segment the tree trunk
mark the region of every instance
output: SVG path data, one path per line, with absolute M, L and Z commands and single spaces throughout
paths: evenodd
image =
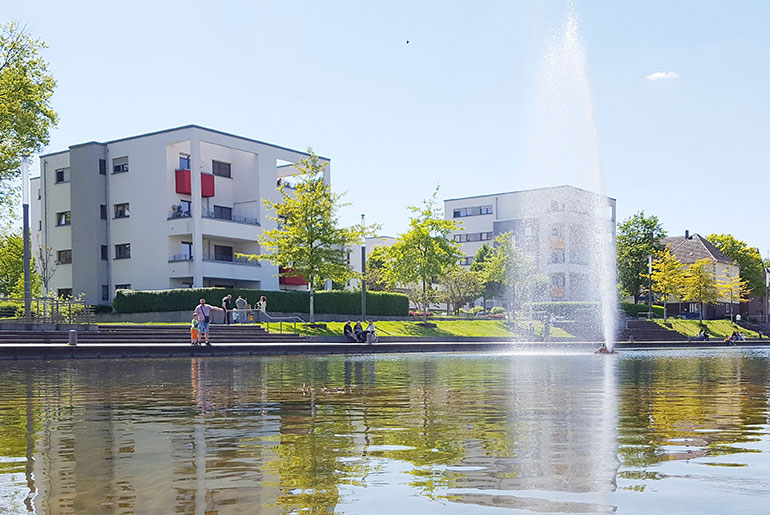
M 664 325 L 667 321 L 667 304 L 665 300 L 663 302 L 664 320 Z M 681 310 L 680 311 L 681 313 Z
M 311 282 L 311 284 L 309 284 L 310 298 L 309 310 L 310 312 L 310 323 L 314 323 L 314 289 Z
M 423 280 L 423 320 L 427 325 L 427 295 L 426 282 L 427 281 Z
M 703 325 L 703 313 L 704 305 L 706 305 L 702 302 L 700 303 L 700 307 L 699 314 L 700 324 Z

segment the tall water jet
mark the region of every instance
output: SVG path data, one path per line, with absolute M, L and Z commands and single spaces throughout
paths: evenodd
M 552 211 L 562 211 L 560 215 L 551 215 L 553 227 L 551 236 L 558 235 L 560 225 L 565 226 L 562 244 L 569 250 L 552 253 L 551 262 L 540 265 L 540 270 L 551 275 L 551 300 L 557 300 L 553 295 L 554 286 L 563 283 L 563 300 L 591 300 L 600 302 L 600 333 L 610 351 L 615 340 L 617 303 L 615 252 L 615 216 L 614 201 L 606 196 L 598 142 L 598 136 L 586 49 L 579 33 L 577 13 L 570 1 L 565 23 L 550 40 L 540 62 L 534 110 L 530 163 L 526 180 L 528 187 L 546 189 Z M 529 205 L 529 218 L 543 217 L 543 205 Z M 567 184 L 572 187 L 555 187 Z

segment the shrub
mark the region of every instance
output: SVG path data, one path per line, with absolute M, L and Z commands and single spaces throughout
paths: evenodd
M 575 318 L 582 318 L 590 316 L 597 316 L 600 312 L 601 307 L 599 302 L 580 301 L 569 301 L 563 302 L 553 301 L 551 302 L 538 302 L 532 303 L 533 310 L 546 312 L 552 315 L 570 319 Z
M 481 306 L 475 306 L 471 308 L 469 312 L 474 315 L 476 315 L 483 312 L 484 310 L 485 309 Z
M 490 314 L 503 314 L 506 312 L 505 308 L 498 306 L 496 306 L 492 308 L 491 307 Z
M 110 305 L 98 304 L 92 306 L 94 314 L 95 313 L 112 313 L 114 308 Z
M 152 291 L 117 290 L 113 302 L 114 311 L 118 313 L 157 312 L 192 310 L 198 305 L 200 298 L 206 298 L 210 305 L 221 306 L 221 299 L 230 292 L 235 300 L 240 294 L 254 306 L 259 298 L 264 295 L 268 300 L 268 312 L 286 312 L 307 313 L 309 309 L 309 291 L 268 291 L 247 289 L 201 288 L 187 289 L 156 290 Z M 315 293 L 315 314 L 360 314 L 361 302 L 361 293 L 344 291 L 320 291 Z M 408 297 L 402 294 L 385 292 L 367 292 L 367 313 L 372 315 L 403 316 L 408 313 Z

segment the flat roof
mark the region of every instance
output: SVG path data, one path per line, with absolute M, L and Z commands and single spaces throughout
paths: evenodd
M 447 199 L 444 200 L 445 203 L 450 201 L 465 200 L 478 198 L 491 197 L 512 194 L 561 188 L 569 188 L 596 195 L 603 196 L 595 192 L 566 184 L 557 186 L 526 189 L 503 192 L 471 196 Z M 616 201 L 615 198 L 607 196 L 611 200 Z
M 217 134 L 235 138 L 267 146 L 300 154 L 306 156 L 311 155 L 306 152 L 293 149 L 250 138 L 245 137 L 222 131 L 205 127 L 195 124 L 190 124 L 172 128 L 112 140 L 105 142 L 92 141 L 73 145 L 70 148 L 91 144 L 96 144 L 105 145 L 135 139 L 171 132 L 194 128 Z M 64 150 L 62 151 L 54 152 L 41 155 L 40 158 L 48 157 L 70 151 Z M 330 158 L 322 156 L 318 156 L 319 158 L 330 162 Z

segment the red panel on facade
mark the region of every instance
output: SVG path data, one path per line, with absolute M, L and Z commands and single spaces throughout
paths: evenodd
M 279 278 L 279 284 L 292 285 L 296 285 L 300 286 L 308 284 L 302 276 L 286 277 L 285 278 L 282 274 Z M 286 268 L 279 267 L 279 274 L 290 273 L 294 270 Z
M 191 174 L 190 170 L 179 169 L 175 171 L 175 180 L 176 192 L 180 194 L 191 194 Z
M 207 174 L 201 173 L 201 185 L 202 197 L 213 197 L 215 194 L 215 180 L 213 174 Z

